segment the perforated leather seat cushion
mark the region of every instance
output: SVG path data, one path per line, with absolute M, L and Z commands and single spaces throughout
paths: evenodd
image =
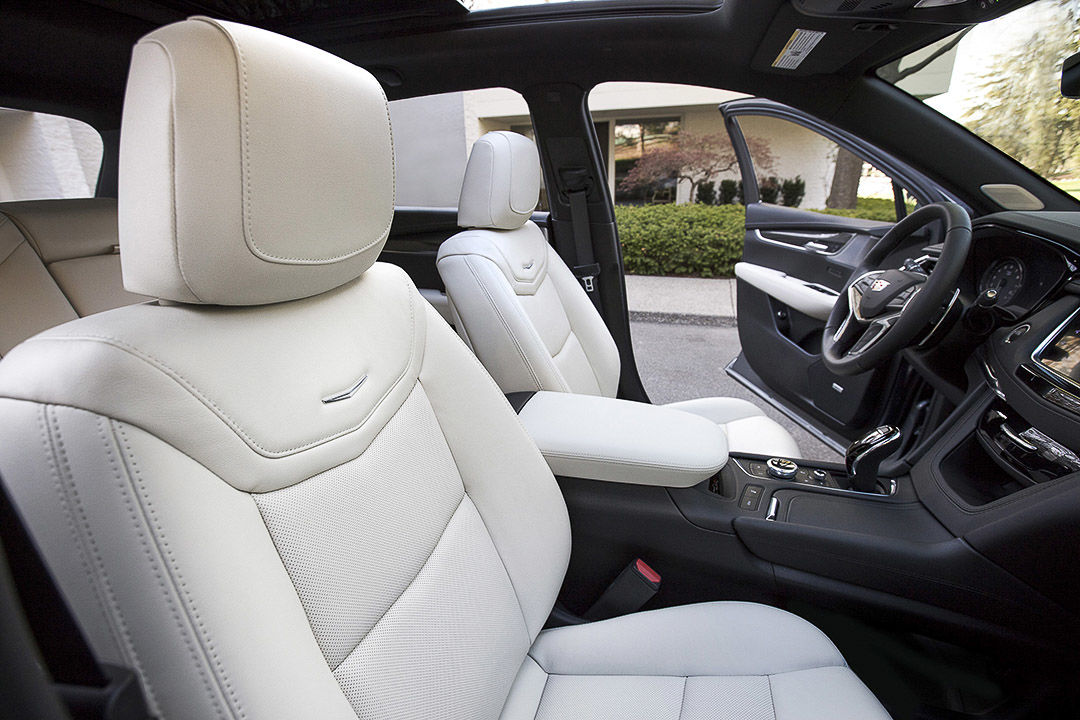
M 639 613 L 602 622 L 545 631 L 535 640 L 502 715 L 503 720 L 572 718 L 576 720 L 814 720 L 882 720 L 888 717 L 878 702 L 853 673 L 830 640 L 809 623 L 778 609 L 747 603 L 725 602 L 693 605 Z

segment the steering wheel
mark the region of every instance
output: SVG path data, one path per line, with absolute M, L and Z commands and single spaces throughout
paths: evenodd
M 957 281 L 968 254 L 972 235 L 970 218 L 964 209 L 954 203 L 935 203 L 919 208 L 892 227 L 875 245 L 852 274 L 852 279 L 838 298 L 826 323 L 822 344 L 823 362 L 828 369 L 837 375 L 854 375 L 878 366 L 915 341 L 941 311 L 943 303 L 951 297 L 955 298 Z M 935 267 L 927 275 L 917 264 L 909 263 L 898 269 L 885 269 L 880 266 L 892 251 L 917 231 L 935 221 L 942 221 L 945 230 L 943 246 Z

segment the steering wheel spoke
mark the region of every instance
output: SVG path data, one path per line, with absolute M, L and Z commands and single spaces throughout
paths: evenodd
M 900 311 L 885 317 L 876 318 L 866 325 L 865 329 L 860 336 L 847 352 L 848 355 L 858 355 L 866 351 L 882 339 L 900 316 Z

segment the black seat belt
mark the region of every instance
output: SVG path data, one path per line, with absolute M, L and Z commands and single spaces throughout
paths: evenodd
M 96 720 L 144 720 L 150 716 L 135 673 L 126 668 L 98 663 L 86 639 L 69 609 L 12 502 L 4 485 L 0 481 L 0 536 L 17 594 L 32 635 L 60 698 L 75 719 L 92 718 Z
M 564 170 L 561 174 L 570 204 L 572 228 L 574 240 L 576 264 L 573 268 L 573 273 L 579 280 L 593 304 L 600 310 L 599 292 L 598 288 L 599 284 L 600 266 L 595 260 L 593 249 L 588 209 L 588 171 L 578 168 Z

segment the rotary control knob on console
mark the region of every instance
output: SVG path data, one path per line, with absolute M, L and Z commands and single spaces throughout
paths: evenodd
M 798 467 L 794 461 L 784 458 L 771 458 L 766 461 L 767 472 L 771 477 L 784 480 L 790 480 L 794 478 Z

